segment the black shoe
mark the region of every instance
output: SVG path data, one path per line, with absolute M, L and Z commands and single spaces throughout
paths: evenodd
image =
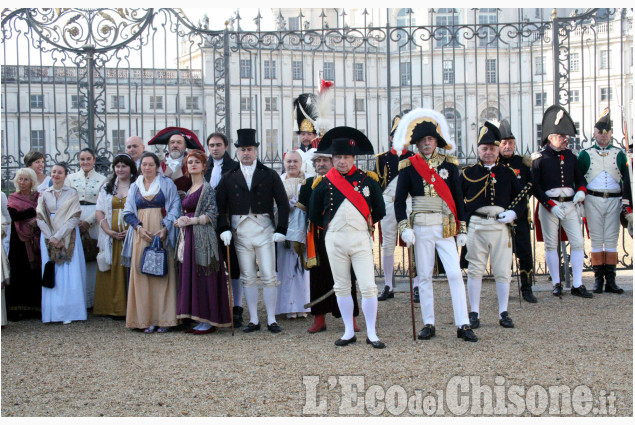
M 554 290 L 553 288 L 552 294 L 555 296 L 562 296 L 563 291 L 562 284 L 558 283 L 559 284 L 554 285 Z
M 274 323 L 267 325 L 268 330 L 272 333 L 280 333 L 282 329 L 280 327 L 275 321 Z
M 370 344 L 374 347 L 372 348 L 381 349 L 385 348 L 386 345 L 382 342 L 379 340 L 375 341 L 371 341 L 367 336 L 366 341 L 367 342 L 365 343 Z
M 526 302 L 533 303 L 537 303 L 537 299 L 533 293 L 531 289 L 524 291 L 521 290 L 522 297 Z
M 383 301 L 388 299 L 389 298 L 394 298 L 394 292 L 386 285 L 383 290 L 381 294 L 378 297 L 378 301 Z
M 242 317 L 243 311 L 243 307 L 238 306 L 234 306 L 233 309 L 233 317 L 234 327 L 242 327 L 243 323 L 243 319 Z
M 464 325 L 457 329 L 457 338 L 461 338 L 465 341 L 471 342 L 475 342 L 478 340 L 476 336 L 472 330 L 469 325 Z
M 355 334 L 352 338 L 348 339 L 338 339 L 335 343 L 336 346 L 346 346 L 348 345 L 356 342 L 356 338 Z
M 578 296 L 584 298 L 593 298 L 593 294 L 587 291 L 584 285 L 579 286 L 581 287 L 571 289 L 571 295 L 576 296 Z
M 428 340 L 435 336 L 435 329 L 434 325 L 426 324 L 423 328 L 418 335 L 418 339 L 423 340 Z
M 260 323 L 259 323 L 255 325 L 251 322 L 249 322 L 247 326 L 243 329 L 243 332 L 248 333 L 261 330 L 261 326 Z
M 414 303 L 420 303 L 419 287 L 415 287 L 413 290 L 413 299 Z
M 499 318 L 499 323 L 502 327 L 507 328 L 514 328 L 514 324 L 507 311 L 505 311 L 500 314 L 501 318 L 500 320 Z
M 478 313 L 476 312 L 470 312 L 469 315 L 469 320 L 471 329 L 477 329 L 480 325 L 480 321 L 478 317 Z
M 616 266 L 614 265 L 608 265 L 604 264 L 605 272 L 606 283 L 605 288 L 605 292 L 609 293 L 613 293 L 620 294 L 624 293 L 624 290 L 616 285 L 615 279 L 616 277 L 616 270 L 615 272 Z
M 594 272 L 594 282 L 593 293 L 600 294 L 604 292 L 603 288 L 604 286 L 604 279 L 605 265 L 593 265 L 592 268 Z

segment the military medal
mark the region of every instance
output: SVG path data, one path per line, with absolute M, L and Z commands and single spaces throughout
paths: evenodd
M 560 155 L 560 161 L 561 159 L 560 164 L 563 165 L 564 163 L 564 156 L 562 155 Z
M 495 183 L 497 182 L 495 178 L 495 174 L 493 173 L 491 173 L 492 181 L 492 183 L 496 184 Z

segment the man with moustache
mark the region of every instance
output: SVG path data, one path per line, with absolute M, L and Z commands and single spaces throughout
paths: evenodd
M 205 176 L 205 180 L 209 182 L 213 189 L 216 190 L 220 181 L 222 176 L 230 170 L 238 165 L 238 162 L 233 160 L 229 154 L 228 149 L 229 142 L 225 134 L 218 132 L 214 132 L 208 136 L 207 143 L 209 154 Z M 242 303 L 243 289 L 240 279 L 240 272 L 238 260 L 235 249 L 235 242 L 230 243 L 230 267 L 231 286 L 233 297 L 233 321 L 235 327 L 242 327 L 243 323 L 242 315 L 243 311 Z

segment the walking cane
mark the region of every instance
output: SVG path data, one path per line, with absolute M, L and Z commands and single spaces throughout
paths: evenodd
M 516 247 L 515 234 L 515 225 L 510 225 L 510 230 L 512 242 L 513 256 L 514 254 L 516 269 L 516 274 L 517 282 L 519 297 L 519 306 L 522 306 L 521 283 L 520 284 L 519 270 L 519 266 Z
M 227 254 L 227 258 L 228 280 L 229 303 L 230 317 L 231 315 L 231 328 L 232 336 L 234 336 L 234 332 L 233 307 L 233 293 L 231 285 L 231 277 L 230 254 L 230 246 L 228 245 L 226 246 Z
M 412 258 L 412 252 L 413 248 L 412 245 L 408 249 L 408 263 L 409 275 L 410 297 L 411 312 L 412 326 L 412 330 L 413 340 L 416 341 L 416 333 L 415 320 L 414 311 L 413 288 L 413 281 Z

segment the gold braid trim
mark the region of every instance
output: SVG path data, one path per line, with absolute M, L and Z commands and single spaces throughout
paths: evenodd
M 315 178 L 312 185 L 312 189 L 315 189 L 317 186 L 322 180 L 322 176 L 319 176 Z
M 411 163 L 410 158 L 408 158 L 401 160 L 399 163 L 398 171 L 402 171 L 401 170 L 406 168 L 409 166 L 411 166 Z
M 367 176 L 371 177 L 374 180 L 378 182 L 379 182 L 379 178 L 378 174 L 372 171 L 366 171 Z
M 458 166 L 459 162 L 457 157 L 452 155 L 447 154 L 441 156 L 445 156 L 445 160 L 450 163 Z
M 526 167 L 531 168 L 532 162 L 532 161 L 531 157 L 524 155 L 522 157 L 523 160 L 522 161 L 523 165 L 528 166 Z
M 482 181 L 490 176 L 489 175 L 489 174 L 482 177 L 478 179 L 472 179 L 468 178 L 464 170 L 463 176 L 468 182 L 472 183 L 476 183 Z M 473 167 L 471 166 L 469 167 L 465 167 L 468 168 Z
M 406 218 L 398 223 L 398 227 L 399 233 L 400 234 L 406 229 L 410 229 L 411 227 L 409 222 Z
M 297 202 L 295 203 L 295 207 L 296 207 L 306 212 L 307 211 L 307 207 L 302 204 L 303 203 Z

